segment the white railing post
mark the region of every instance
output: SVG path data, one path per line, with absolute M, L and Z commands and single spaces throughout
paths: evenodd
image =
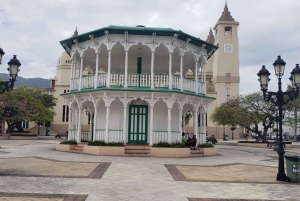
M 111 51 L 109 48 L 108 53 L 108 64 L 107 79 L 107 87 L 110 87 L 110 83 L 111 69 Z
M 125 82 L 124 87 L 127 88 L 128 86 L 128 50 L 125 50 Z
M 99 54 L 97 51 L 96 56 L 96 70 L 94 80 L 95 78 L 94 88 L 95 90 L 98 86 L 98 79 L 99 65 Z
M 183 56 L 180 56 L 180 88 L 182 92 L 183 90 Z
M 81 63 L 79 75 L 80 75 L 79 81 L 79 85 L 78 90 L 80 91 L 82 87 L 82 79 L 83 65 L 83 56 L 81 56 Z
M 154 87 L 154 51 L 151 51 L 151 89 L 154 89 L 155 85 Z
M 169 52 L 169 84 L 168 82 L 169 86 L 169 89 L 172 89 L 172 52 Z

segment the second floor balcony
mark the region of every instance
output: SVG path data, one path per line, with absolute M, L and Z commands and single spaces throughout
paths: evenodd
M 93 74 L 71 79 L 70 91 L 78 91 L 91 89 L 106 88 L 124 88 L 122 89 L 130 88 L 130 90 L 166 90 L 177 90 L 183 92 L 190 92 L 198 94 L 206 94 L 206 86 L 205 82 L 197 82 L 193 79 L 188 79 L 175 75 L 163 74 L 154 74 L 154 75 L 142 73 L 143 74 L 131 73 L 126 74 L 124 73 L 100 73 L 96 75 Z

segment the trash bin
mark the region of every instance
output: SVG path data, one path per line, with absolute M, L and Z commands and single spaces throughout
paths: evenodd
M 224 135 L 223 137 L 223 141 L 228 141 L 228 135 Z
M 286 164 L 287 174 L 286 181 L 289 181 L 295 183 L 300 183 L 300 157 L 298 156 L 291 156 L 285 155 L 286 160 Z
M 46 129 L 46 136 L 50 136 L 50 130 Z

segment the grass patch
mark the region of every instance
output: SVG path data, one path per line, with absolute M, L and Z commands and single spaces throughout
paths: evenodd
M 154 147 L 159 147 L 174 148 L 185 148 L 187 147 L 183 144 L 178 142 L 176 143 L 160 142 L 158 143 L 156 143 L 151 146 Z
M 73 140 L 68 140 L 70 141 L 66 140 L 65 141 L 61 141 L 60 144 L 64 144 L 73 145 L 77 145 L 78 144 L 77 141 Z
M 215 146 L 213 144 L 209 143 L 206 143 L 202 144 L 198 144 L 197 147 L 200 148 L 212 148 Z
M 104 141 L 89 141 L 88 144 L 88 146 L 112 146 L 123 147 L 124 145 L 124 143 L 122 142 L 108 142 L 108 143 Z

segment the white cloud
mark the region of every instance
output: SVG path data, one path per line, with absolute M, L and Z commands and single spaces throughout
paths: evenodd
M 79 0 L 58 0 L 54 1 L 42 0 L 30 0 L 14 1 L 0 0 L 0 44 L 6 53 L 0 66 L 5 73 L 6 63 L 11 59 L 13 54 L 17 55 L 22 64 L 20 74 L 21 76 L 50 78 L 54 76 L 56 69 L 56 62 L 63 49 L 58 42 L 71 36 L 77 26 L 80 34 L 101 28 L 110 25 L 122 25 L 126 26 L 147 25 L 158 27 L 167 27 L 182 31 L 205 40 L 209 31 L 209 27 L 214 25 L 221 15 L 224 7 L 224 0 L 171 0 L 163 0 L 141 1 L 135 0 L 121 1 L 113 0 L 109 1 L 97 0 L 87 2 Z M 295 64 L 300 62 L 299 58 L 300 52 L 299 44 L 300 18 L 297 18 L 300 5 L 300 1 L 290 0 L 281 1 L 277 0 L 251 0 L 251 3 L 239 0 L 228 0 L 228 7 L 234 19 L 239 22 L 240 64 L 240 74 L 241 78 L 240 93 L 259 91 L 259 86 L 256 73 L 260 70 L 262 65 L 266 65 L 273 76 L 274 72 L 272 64 L 280 53 L 287 64 L 285 76 L 283 80 L 283 87 L 288 83 L 289 72 L 293 69 Z M 276 77 L 271 77 L 271 90 L 277 90 L 277 84 Z

